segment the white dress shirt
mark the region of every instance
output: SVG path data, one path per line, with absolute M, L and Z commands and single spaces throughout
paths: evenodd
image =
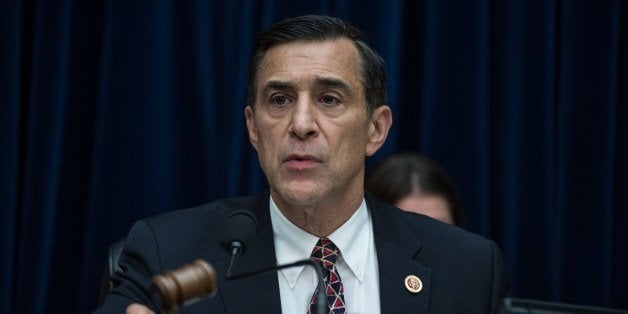
M 364 199 L 360 206 L 350 219 L 328 237 L 339 249 L 341 253 L 336 265 L 343 284 L 346 309 L 346 313 L 356 314 L 360 313 L 379 314 L 380 312 L 379 275 L 373 235 L 372 220 Z M 271 196 L 270 201 L 270 213 L 273 230 L 276 256 L 279 265 L 286 264 L 309 258 L 313 249 L 319 238 L 301 229 L 288 220 L 277 207 Z M 282 313 L 306 313 L 318 281 L 316 273 L 310 266 L 299 266 L 278 271 L 278 276 Z

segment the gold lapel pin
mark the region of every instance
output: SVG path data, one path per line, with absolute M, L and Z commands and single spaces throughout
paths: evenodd
M 404 282 L 406 289 L 410 292 L 415 294 L 420 292 L 422 290 L 423 286 L 422 281 L 415 275 L 408 275 L 404 280 Z

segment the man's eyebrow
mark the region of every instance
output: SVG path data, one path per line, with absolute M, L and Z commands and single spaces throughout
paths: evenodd
M 344 90 L 343 91 L 348 94 L 353 94 L 352 88 L 343 80 L 331 77 L 317 76 L 314 79 L 314 83 L 319 86 L 325 88 L 332 88 Z M 272 80 L 265 83 L 262 88 L 262 95 L 267 95 L 271 91 L 278 91 L 285 92 L 297 90 L 297 86 L 293 82 L 276 80 Z
M 264 85 L 262 89 L 262 95 L 266 95 L 267 94 L 272 90 L 276 90 L 285 92 L 286 91 L 296 90 L 296 86 L 293 83 L 285 81 L 269 81 L 264 84 Z
M 329 77 L 325 77 L 317 76 L 315 79 L 315 83 L 320 86 L 327 88 L 338 88 L 343 90 L 346 92 L 351 93 L 352 91 L 351 87 L 345 82 L 342 80 L 335 78 Z

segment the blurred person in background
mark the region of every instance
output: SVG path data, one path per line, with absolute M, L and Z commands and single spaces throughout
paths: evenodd
M 434 161 L 423 155 L 415 153 L 403 153 L 390 155 L 372 167 L 366 177 L 366 189 L 379 199 L 406 211 L 422 214 L 458 226 L 462 226 L 462 210 L 456 189 L 452 181 L 443 169 Z

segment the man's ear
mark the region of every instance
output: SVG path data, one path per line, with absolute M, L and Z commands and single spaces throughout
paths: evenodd
M 373 113 L 369 124 L 368 136 L 366 148 L 366 156 L 371 156 L 376 153 L 379 149 L 384 143 L 387 137 L 390 128 L 392 124 L 392 113 L 390 107 L 386 105 L 381 106 L 376 108 Z
M 253 147 L 257 150 L 257 143 L 258 137 L 256 123 L 255 125 L 254 113 L 253 109 L 249 106 L 246 106 L 245 109 L 246 124 L 250 141 Z

